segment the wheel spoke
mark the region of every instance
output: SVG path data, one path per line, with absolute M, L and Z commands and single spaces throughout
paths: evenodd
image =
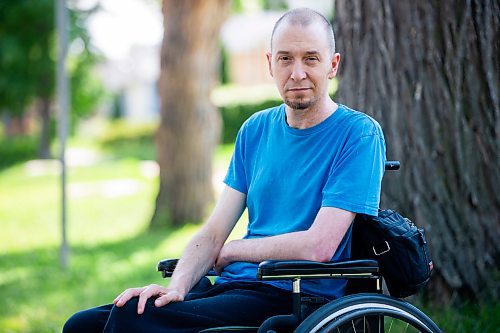
M 394 318 L 391 319 L 393 320 L 391 320 L 389 329 L 388 333 L 390 333 L 390 331 L 391 331 L 394 320 Z
M 323 313 L 318 312 L 316 317 L 310 317 L 310 320 L 306 319 L 300 326 L 298 332 L 335 333 L 395 333 L 400 332 L 410 333 L 414 332 L 423 333 L 440 332 L 433 322 L 420 311 L 409 304 L 381 295 L 363 295 L 361 296 L 346 296 L 345 300 L 340 300 L 329 307 L 324 307 Z M 362 326 L 360 320 L 364 320 Z

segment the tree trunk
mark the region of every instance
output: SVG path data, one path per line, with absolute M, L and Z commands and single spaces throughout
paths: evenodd
M 50 146 L 50 98 L 40 98 L 38 102 L 38 109 L 40 120 L 41 129 L 40 130 L 40 136 L 38 148 L 38 157 L 41 159 L 51 159 Z
M 216 83 L 219 59 L 219 31 L 229 9 L 229 0 L 184 1 L 164 0 L 163 7 L 165 31 L 161 54 L 161 72 L 159 82 L 161 101 L 161 123 L 156 135 L 157 156 L 160 167 L 160 187 L 156 202 L 156 207 L 150 227 L 178 226 L 190 222 L 200 222 L 205 215 L 207 206 L 213 199 L 212 184 L 212 159 L 215 146 L 220 136 L 220 116 L 209 100 L 209 96 Z
M 500 159 L 499 54 L 500 4 L 494 0 L 383 0 L 375 1 L 353 0 L 336 0 L 335 27 L 339 51 L 345 60 L 341 65 L 340 88 L 337 97 L 340 102 L 371 114 L 381 122 L 385 132 L 389 158 L 401 160 L 403 169 L 398 173 L 385 175 L 382 204 L 400 209 L 427 230 L 436 272 L 429 286 L 437 300 L 451 301 L 462 299 L 477 300 L 498 299 L 500 294 L 499 272 L 500 262 L 500 196 L 497 191 L 500 181 Z

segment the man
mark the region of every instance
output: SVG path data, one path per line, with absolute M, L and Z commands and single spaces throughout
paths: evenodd
M 168 287 L 156 285 L 127 289 L 114 300 L 114 304 L 79 312 L 66 323 L 64 332 L 139 332 L 196 332 L 204 328 L 231 325 L 257 325 L 272 315 L 291 313 L 291 283 L 286 281 L 261 282 L 256 280 L 257 263 L 267 259 L 328 261 L 350 258 L 350 227 L 356 213 L 377 214 L 385 157 L 385 146 L 382 131 L 374 119 L 336 103 L 328 96 L 328 82 L 336 76 L 341 56 L 335 52 L 334 36 L 329 22 L 321 15 L 309 9 L 295 9 L 284 14 L 276 24 L 271 39 L 271 49 L 267 56 L 270 72 L 284 101 L 283 105 L 256 113 L 240 129 L 222 193 L 211 215 L 185 249 Z M 346 281 L 332 280 L 309 281 L 302 282 L 302 291 L 306 294 L 334 298 L 343 296 Z M 245 238 L 223 244 L 246 207 L 249 213 L 249 226 Z M 213 287 L 204 276 L 213 266 L 220 275 Z

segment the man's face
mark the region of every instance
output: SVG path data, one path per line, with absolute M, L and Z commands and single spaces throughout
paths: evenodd
M 328 93 L 328 81 L 336 76 L 338 64 L 340 60 L 340 54 L 331 55 L 326 30 L 318 23 L 314 22 L 306 26 L 289 24 L 285 22 L 277 30 L 274 36 L 272 54 L 267 54 L 270 72 L 284 101 L 290 108 L 301 110 L 313 106 L 319 101 L 327 97 Z

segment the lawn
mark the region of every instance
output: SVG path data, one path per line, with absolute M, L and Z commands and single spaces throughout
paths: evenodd
M 32 161 L 1 170 L 0 178 L 0 332 L 59 332 L 66 318 L 79 309 L 109 302 L 124 288 L 152 283 L 166 283 L 155 270 L 155 263 L 162 258 L 179 256 L 187 241 L 197 229 L 197 225 L 188 225 L 179 229 L 153 233 L 147 232 L 148 222 L 153 210 L 158 183 L 157 170 L 154 163 L 133 158 L 116 158 L 105 154 L 94 164 L 69 167 L 68 186 L 68 236 L 71 247 L 70 268 L 62 271 L 59 264 L 60 222 L 60 194 L 57 161 Z M 232 148 L 228 146 L 220 146 L 214 164 L 220 169 L 224 169 L 228 162 Z M 244 228 L 240 227 L 236 233 L 241 233 Z
M 71 247 L 70 266 L 66 271 L 59 267 L 60 221 L 60 195 L 57 163 L 34 161 L 15 165 L 0 172 L 0 332 L 59 332 L 66 318 L 77 310 L 109 302 L 124 288 L 152 283 L 166 283 L 155 270 L 155 263 L 162 258 L 178 257 L 186 243 L 197 229 L 197 225 L 188 225 L 179 229 L 153 233 L 147 233 L 147 226 L 152 212 L 158 184 L 157 171 L 154 163 L 137 158 L 105 154 L 98 150 L 97 159 L 91 164 L 93 154 L 88 155 L 89 147 L 82 151 L 72 147 L 74 152 L 80 153 L 82 163 L 70 167 L 69 174 L 68 236 Z M 433 309 L 430 315 L 450 332 L 497 332 L 499 305 L 482 308 L 471 304 L 459 310 Z M 216 185 L 220 183 L 232 151 L 231 144 L 219 147 L 214 161 Z M 245 227 L 241 221 L 233 237 L 241 236 Z M 96 152 L 94 147 L 90 147 L 90 152 Z M 142 154 L 145 149 L 138 149 Z

